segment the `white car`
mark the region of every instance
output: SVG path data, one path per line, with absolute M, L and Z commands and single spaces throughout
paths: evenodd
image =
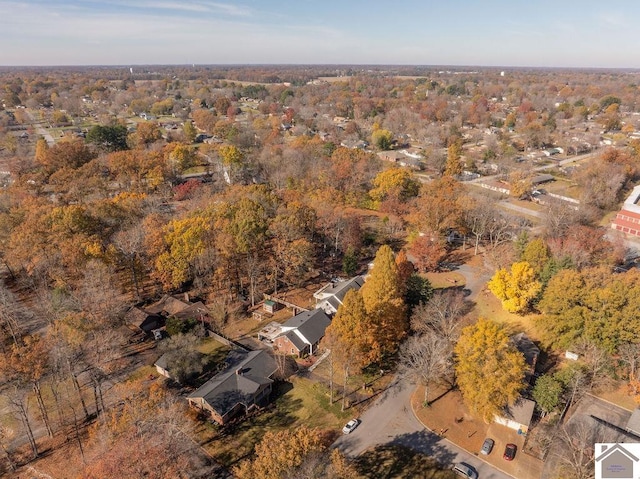
M 360 420 L 358 419 L 352 419 L 344 426 L 342 430 L 343 434 L 349 434 L 360 424 Z

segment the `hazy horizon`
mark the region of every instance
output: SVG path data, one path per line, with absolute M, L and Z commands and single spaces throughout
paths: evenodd
M 604 3 L 593 0 L 555 2 L 544 0 L 528 3 L 501 0 L 440 2 L 403 0 L 391 4 L 377 0 L 336 1 L 250 0 L 231 2 L 204 0 L 94 0 L 61 0 L 54 2 L 43 0 L 0 0 L 0 16 L 5 46 L 0 53 L 0 66 L 30 66 L 225 65 L 377 65 L 471 66 L 503 68 L 528 68 L 631 69 L 640 68 L 640 57 L 627 53 L 636 50 L 640 41 L 635 26 L 640 23 L 640 4 Z

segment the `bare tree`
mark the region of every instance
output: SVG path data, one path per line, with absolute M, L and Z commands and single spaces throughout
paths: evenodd
M 636 379 L 636 370 L 640 361 L 640 344 L 634 343 L 625 343 L 618 349 L 620 361 L 627 365 L 629 369 L 629 379 Z
M 453 343 L 459 334 L 460 328 L 460 318 L 469 310 L 469 303 L 464 299 L 464 295 L 461 291 L 455 290 L 446 290 L 444 291 L 435 291 L 431 299 L 426 304 L 422 304 L 416 307 L 411 317 L 411 327 L 415 332 L 423 334 L 424 333 L 433 332 Z
M 14 386 L 6 393 L 9 404 L 17 416 L 19 417 L 22 424 L 30 446 L 32 450 L 34 460 L 38 455 L 39 453 L 31 422 L 31 418 L 29 413 L 28 394 L 28 390 Z
M 605 442 L 614 442 L 614 434 L 594 419 L 588 416 L 581 416 L 573 419 L 568 423 L 560 428 L 558 432 L 558 444 L 554 449 L 558 459 L 557 466 L 557 472 L 564 477 L 570 477 L 576 479 L 590 479 L 594 477 L 594 444 Z
M 400 350 L 400 369 L 404 375 L 425 386 L 424 401 L 425 405 L 428 405 L 429 392 L 429 387 L 432 383 L 440 381 L 451 375 L 453 366 L 451 345 L 446 339 L 431 332 L 419 336 L 414 336 L 408 339 L 402 346 Z

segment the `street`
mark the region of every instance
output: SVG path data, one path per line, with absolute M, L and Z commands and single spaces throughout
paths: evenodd
M 415 387 L 404 379 L 397 379 L 381 396 L 376 403 L 365 412 L 360 418 L 362 422 L 356 430 L 348 435 L 341 436 L 333 445 L 350 457 L 356 457 L 365 451 L 378 445 L 387 444 L 403 445 L 431 457 L 438 462 L 446 466 L 453 466 L 454 463 L 463 462 L 470 464 L 477 470 L 480 478 L 485 479 L 510 479 L 511 477 L 480 460 L 474 455 L 459 448 L 447 440 L 428 430 L 417 420 L 410 406 L 410 397 Z

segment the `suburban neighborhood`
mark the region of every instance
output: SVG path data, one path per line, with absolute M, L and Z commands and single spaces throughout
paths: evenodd
M 639 321 L 640 294 L 640 94 L 635 74 L 623 71 L 392 66 L 189 66 L 0 69 L 0 373 L 0 468 L 5 477 L 292 478 L 428 477 L 435 478 L 591 479 L 621 464 L 629 471 L 640 466 L 623 444 L 640 442 Z

